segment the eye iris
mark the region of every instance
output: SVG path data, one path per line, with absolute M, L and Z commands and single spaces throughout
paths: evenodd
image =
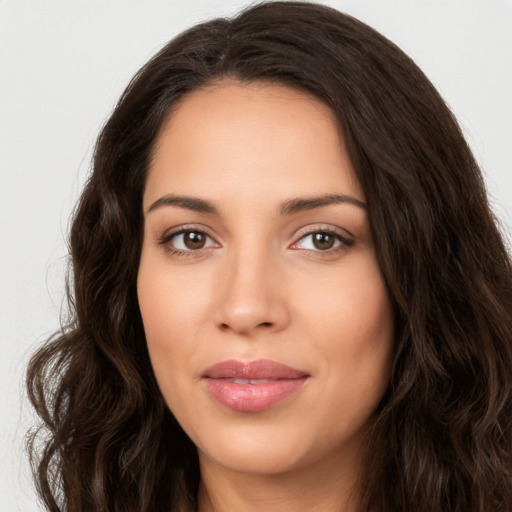
M 334 236 L 328 233 L 323 233 L 321 232 L 313 234 L 313 244 L 317 249 L 322 250 L 326 250 L 332 248 L 334 244 L 335 240 Z
M 200 233 L 191 231 L 184 233 L 183 241 L 185 246 L 189 249 L 200 249 L 204 247 L 206 240 L 205 234 Z

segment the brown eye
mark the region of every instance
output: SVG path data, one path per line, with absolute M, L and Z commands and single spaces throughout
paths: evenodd
M 300 239 L 292 245 L 292 249 L 301 249 L 320 253 L 323 252 L 329 254 L 334 253 L 338 250 L 346 249 L 354 245 L 353 239 L 345 237 L 338 233 L 327 230 L 313 230 L 300 237 Z
M 330 233 L 324 232 L 319 232 L 312 234 L 312 241 L 315 248 L 319 250 L 326 250 L 331 249 L 334 245 L 336 241 L 336 237 Z
M 204 247 L 206 243 L 206 237 L 203 233 L 191 231 L 183 232 L 183 242 L 186 247 L 191 250 L 195 250 L 200 249 Z
M 188 252 L 199 251 L 203 249 L 218 247 L 216 243 L 211 237 L 201 230 L 185 229 L 175 233 L 171 234 L 163 238 L 159 243 L 167 248 L 171 252 L 175 251 L 183 253 Z

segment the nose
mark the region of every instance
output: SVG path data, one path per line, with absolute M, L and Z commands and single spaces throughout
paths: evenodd
M 246 251 L 245 255 L 241 254 L 234 255 L 227 264 L 228 268 L 224 275 L 222 284 L 219 288 L 217 318 L 217 326 L 224 331 L 231 331 L 240 335 L 251 337 L 263 332 L 276 332 L 285 328 L 291 319 L 287 305 L 286 289 L 283 285 L 283 280 L 276 261 L 267 254 L 260 252 Z

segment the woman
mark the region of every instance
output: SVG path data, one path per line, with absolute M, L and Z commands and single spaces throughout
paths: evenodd
M 49 434 L 43 451 L 32 450 L 39 490 L 49 510 L 87 511 L 211 510 L 476 511 L 512 511 L 511 453 L 512 288 L 510 261 L 488 205 L 480 172 L 452 115 L 424 75 L 398 48 L 364 24 L 329 8 L 307 3 L 279 2 L 254 6 L 231 20 L 216 20 L 191 28 L 162 49 L 132 80 L 98 139 L 92 173 L 77 208 L 71 234 L 74 321 L 34 356 L 28 372 L 29 394 Z

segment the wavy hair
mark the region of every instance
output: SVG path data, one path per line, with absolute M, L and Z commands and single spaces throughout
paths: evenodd
M 164 403 L 150 365 L 137 298 L 136 281 L 142 241 L 142 198 L 147 170 L 160 126 L 185 95 L 222 79 L 276 83 L 311 93 L 326 103 L 337 116 L 368 205 L 369 218 L 381 271 L 394 307 L 396 338 L 391 380 L 368 436 L 366 465 L 360 479 L 360 510 L 384 512 L 512 512 L 512 284 L 511 261 L 488 204 L 482 176 L 453 115 L 423 73 L 400 49 L 369 27 L 347 15 L 321 5 L 292 1 L 257 4 L 231 19 L 216 19 L 196 26 L 175 38 L 144 66 L 131 81 L 98 138 L 91 173 L 75 212 L 70 237 L 72 280 L 69 285 L 71 321 L 34 354 L 27 372 L 28 394 L 42 421 L 28 439 L 37 488 L 49 512 L 147 512 L 155 510 L 194 511 L 199 478 L 197 451 Z

